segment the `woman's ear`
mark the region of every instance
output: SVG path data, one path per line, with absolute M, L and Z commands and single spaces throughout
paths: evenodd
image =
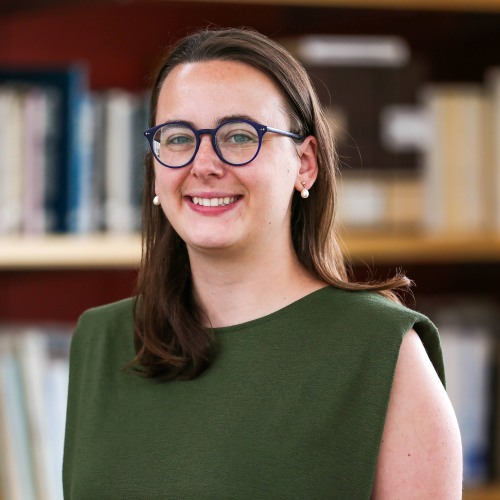
M 298 153 L 300 161 L 300 166 L 296 180 L 295 187 L 298 191 L 309 190 L 313 185 L 317 177 L 318 172 L 317 157 L 317 139 L 313 136 L 308 136 L 298 148 Z

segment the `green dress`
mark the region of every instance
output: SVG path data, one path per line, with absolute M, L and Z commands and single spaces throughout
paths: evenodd
M 121 369 L 134 358 L 132 299 L 90 310 L 82 315 L 72 339 L 68 406 L 63 476 L 66 500 L 152 499 L 369 499 L 371 492 L 396 362 L 403 337 L 413 327 L 419 334 L 438 374 L 444 384 L 444 373 L 438 334 L 432 323 L 424 316 L 371 292 L 348 292 L 327 286 L 270 315 L 239 325 L 217 329 L 218 356 L 206 373 L 192 381 L 158 382 Z

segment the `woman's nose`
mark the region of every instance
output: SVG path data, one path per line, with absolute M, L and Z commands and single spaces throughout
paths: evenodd
M 200 144 L 196 155 L 192 163 L 191 170 L 194 175 L 200 176 L 217 175 L 219 176 L 223 174 L 225 170 L 225 165 L 219 157 L 214 149 L 210 135 L 205 135 L 200 138 Z

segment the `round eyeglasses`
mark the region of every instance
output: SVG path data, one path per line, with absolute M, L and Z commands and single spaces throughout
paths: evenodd
M 158 125 L 144 132 L 154 156 L 159 163 L 170 168 L 180 168 L 189 165 L 194 159 L 198 151 L 202 135 L 210 134 L 213 148 L 220 160 L 227 164 L 234 166 L 243 166 L 255 159 L 261 149 L 263 137 L 268 131 L 298 140 L 304 139 L 300 135 L 259 124 L 248 120 L 239 119 L 225 121 L 214 129 L 196 129 L 184 122 L 169 122 Z

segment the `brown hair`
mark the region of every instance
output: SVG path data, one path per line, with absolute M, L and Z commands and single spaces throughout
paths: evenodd
M 163 83 L 173 68 L 181 64 L 212 60 L 226 60 L 247 63 L 268 76 L 277 84 L 287 103 L 293 131 L 303 136 L 314 135 L 318 142 L 318 176 L 307 203 L 303 203 L 297 191 L 293 193 L 291 221 L 293 244 L 299 260 L 311 273 L 330 285 L 347 290 L 374 290 L 396 300 L 393 290 L 406 287 L 410 282 L 405 276 L 397 275 L 388 281 L 363 283 L 350 281 L 335 229 L 337 158 L 333 139 L 318 98 L 308 75 L 302 66 L 283 47 L 261 34 L 249 29 L 201 30 L 179 41 L 164 59 L 156 76 L 150 103 L 150 127 L 155 125 L 158 97 Z M 145 375 L 166 378 L 194 378 L 208 366 L 212 357 L 215 343 L 212 331 L 202 325 L 203 313 L 193 298 L 190 266 L 186 246 L 174 230 L 162 211 L 153 206 L 154 186 L 153 160 L 149 153 L 146 164 L 143 204 L 143 245 L 142 260 L 139 272 L 135 317 L 135 341 L 136 357 L 134 361 Z

